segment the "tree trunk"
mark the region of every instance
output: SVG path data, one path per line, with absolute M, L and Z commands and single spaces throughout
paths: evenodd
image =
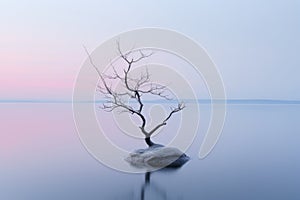
M 147 137 L 146 136 L 145 141 L 149 147 L 153 146 L 155 143 L 152 142 L 150 138 L 151 137 Z

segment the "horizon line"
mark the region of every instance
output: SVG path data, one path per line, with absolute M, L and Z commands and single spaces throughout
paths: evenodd
M 221 104 L 219 103 L 234 104 L 300 104 L 300 100 L 280 99 L 182 99 L 183 102 L 188 103 L 210 104 L 215 104 L 213 103 Z M 76 101 L 70 100 L 63 100 L 57 99 L 59 100 L 43 99 L 0 99 L 0 103 L 58 103 L 104 103 L 104 101 L 102 100 L 91 101 L 89 100 Z M 161 104 L 170 103 L 176 103 L 180 100 L 144 100 L 145 103 L 163 103 Z

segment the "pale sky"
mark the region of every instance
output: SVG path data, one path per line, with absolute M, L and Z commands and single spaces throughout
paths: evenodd
M 83 44 L 92 50 L 107 39 L 121 32 L 142 27 L 160 27 L 178 31 L 192 38 L 205 48 L 218 67 L 224 81 L 228 98 L 300 99 L 300 58 L 299 54 L 300 44 L 300 1 L 294 0 L 277 1 L 273 0 L 254 0 L 248 1 L 232 0 L 224 1 L 218 0 L 196 1 L 153 1 L 63 1 L 33 1 L 1 0 L 0 8 L 0 99 L 61 99 L 70 100 L 72 96 L 72 88 L 78 71 L 86 56 L 82 46 Z

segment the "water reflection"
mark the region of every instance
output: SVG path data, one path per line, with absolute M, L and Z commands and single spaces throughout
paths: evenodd
M 147 194 L 147 190 L 151 193 L 149 194 L 154 193 L 156 195 L 156 199 L 158 199 L 160 197 L 162 199 L 167 200 L 167 196 L 166 191 L 164 191 L 163 187 L 161 187 L 158 185 L 154 183 L 151 184 L 150 182 L 151 174 L 153 172 L 146 172 L 145 175 L 144 183 L 142 184 L 141 191 L 141 200 L 145 200 L 145 198 Z
M 169 184 L 165 186 L 166 182 L 162 181 L 162 180 L 166 178 L 172 180 L 171 176 L 177 174 L 178 170 L 178 169 L 175 168 L 171 169 L 166 168 L 156 171 L 151 172 L 147 172 L 144 174 L 140 174 L 144 176 L 142 178 L 142 182 L 139 184 L 132 185 L 128 187 L 127 188 L 124 192 L 120 192 L 124 194 L 118 194 L 112 199 L 118 200 L 116 199 L 129 200 L 174 200 L 174 194 L 176 198 L 177 199 L 181 199 L 183 198 L 182 194 L 178 194 L 178 191 L 174 191 L 170 193 L 169 194 L 170 190 Z

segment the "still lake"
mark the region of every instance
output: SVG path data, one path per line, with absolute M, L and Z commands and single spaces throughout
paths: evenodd
M 7 200 L 54 200 L 76 199 L 99 200 L 125 200 L 146 199 L 195 200 L 202 199 L 209 200 L 226 199 L 234 200 L 283 199 L 296 200 L 300 199 L 300 105 L 250 105 L 244 105 L 232 104 L 227 106 L 227 114 L 224 129 L 219 141 L 209 156 L 202 160 L 198 159 L 199 148 L 203 137 L 201 132 L 187 152 L 191 159 L 188 163 L 178 170 L 159 171 L 148 174 L 131 174 L 119 172 L 102 165 L 85 150 L 78 137 L 73 119 L 72 105 L 68 103 L 1 103 L 0 119 L 1 123 L 0 156 L 0 199 Z M 202 120 L 207 122 L 204 108 Z M 137 148 L 145 147 L 142 140 Z

